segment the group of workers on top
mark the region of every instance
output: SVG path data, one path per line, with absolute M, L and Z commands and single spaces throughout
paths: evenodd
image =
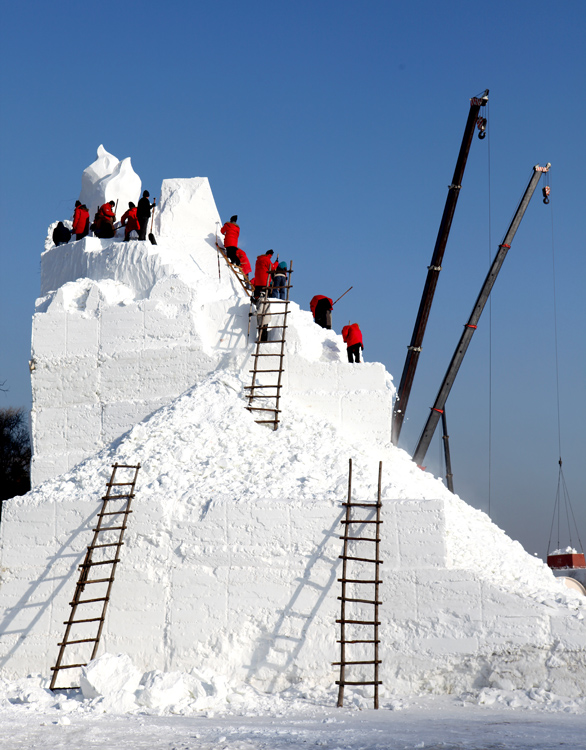
M 227 259 L 234 266 L 238 267 L 245 278 L 253 286 L 253 301 L 256 305 L 261 297 L 285 299 L 285 290 L 288 289 L 287 278 L 288 272 L 286 263 L 272 260 L 274 253 L 272 249 L 256 258 L 254 278 L 249 279 L 249 275 L 252 269 L 250 262 L 244 251 L 237 246 L 241 227 L 237 224 L 238 216 L 234 215 L 222 227 L 220 231 L 224 236 L 224 248 Z M 334 303 L 331 298 L 321 295 L 316 295 L 311 300 L 310 307 L 315 323 L 325 329 L 332 329 L 332 312 Z M 350 323 L 342 328 L 343 339 L 347 346 L 347 355 L 349 363 L 360 362 L 360 353 L 363 348 L 362 334 L 357 323 Z
M 120 225 L 116 228 L 115 201 L 110 201 L 103 204 L 98 210 L 91 225 L 87 206 L 79 201 L 75 201 L 75 206 L 71 231 L 59 221 L 53 232 L 52 238 L 55 246 L 68 243 L 74 233 L 77 240 L 82 239 L 92 231 L 96 237 L 106 239 L 113 238 L 120 227 L 125 227 L 124 241 L 129 241 L 131 232 L 136 230 L 139 241 L 145 241 L 148 224 L 152 211 L 156 205 L 156 198 L 151 205 L 149 191 L 145 190 L 137 206 L 133 202 L 129 202 L 129 207 L 120 220 Z M 241 227 L 237 224 L 238 216 L 234 215 L 220 230 L 224 237 L 224 248 L 227 259 L 234 266 L 238 267 L 253 289 L 252 299 L 257 305 L 261 297 L 285 300 L 288 287 L 288 270 L 285 262 L 280 262 L 278 257 L 273 261 L 273 249 L 256 257 L 254 278 L 249 279 L 252 268 L 246 253 L 237 246 Z M 360 351 L 364 348 L 362 334 L 357 323 L 350 323 L 342 328 L 343 339 L 347 346 L 347 355 L 349 363 L 360 362 Z M 325 329 L 331 329 L 333 304 L 332 299 L 324 295 L 316 295 L 311 300 L 310 307 L 315 323 Z
M 129 202 L 128 209 L 121 217 L 119 226 L 116 226 L 116 203 L 112 200 L 102 205 L 96 213 L 92 224 L 90 225 L 89 209 L 77 199 L 75 206 L 72 222 L 72 230 L 68 229 L 62 222 L 58 223 L 53 232 L 52 238 L 55 245 L 65 244 L 69 242 L 74 233 L 77 240 L 82 239 L 92 231 L 97 238 L 108 239 L 115 237 L 116 230 L 124 226 L 125 232 L 124 241 L 129 241 L 131 232 L 136 230 L 139 240 L 145 241 L 148 225 L 152 210 L 156 204 L 156 198 L 151 205 L 149 191 L 145 189 L 137 207 L 133 202 Z

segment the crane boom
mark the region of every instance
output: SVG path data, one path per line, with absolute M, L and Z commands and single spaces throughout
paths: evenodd
M 444 409 L 449 394 L 457 374 L 491 291 L 528 205 L 542 174 L 549 171 L 552 164 L 548 164 L 544 167 L 537 165 L 533 167 L 533 173 L 515 214 L 490 268 L 486 278 L 453 356 L 413 455 L 413 459 L 418 465 L 422 464 L 436 427 Z
M 398 390 L 394 408 L 391 437 L 393 444 L 397 445 L 415 373 L 429 315 L 454 214 L 461 186 L 463 176 L 473 136 L 475 125 L 479 125 L 479 136 L 483 134 L 486 121 L 479 123 L 478 113 L 481 107 L 487 105 L 489 89 L 486 89 L 481 95 L 470 100 L 470 109 L 451 185 L 449 187 L 443 214 L 425 284 L 422 297 Z

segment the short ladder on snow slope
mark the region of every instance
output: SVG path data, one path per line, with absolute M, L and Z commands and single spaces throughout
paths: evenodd
M 59 645 L 60 649 L 56 664 L 52 669 L 51 690 L 63 690 L 73 688 L 80 685 L 56 686 L 59 671 L 80 668 L 95 658 L 102 632 L 120 553 L 129 516 L 140 464 L 136 465 L 114 464 L 101 509 L 97 516 L 97 523 L 91 543 L 87 548 L 84 562 L 79 566 L 80 572 L 73 599 L 70 603 L 71 609 L 63 640 Z M 90 658 L 85 661 L 81 654 L 89 643 L 94 644 Z M 73 647 L 73 663 L 62 664 L 67 647 L 71 655 Z M 117 474 L 121 469 L 131 481 L 120 481 Z M 92 586 L 90 598 L 82 598 L 86 586 Z M 81 607 L 85 616 L 78 617 L 78 611 Z M 94 628 L 97 622 L 97 634 Z
M 257 334 L 256 347 L 253 355 L 252 386 L 246 386 L 248 402 L 247 409 L 252 412 L 260 412 L 259 417 L 264 416 L 273 418 L 261 418 L 254 420 L 259 424 L 270 424 L 275 431 L 278 427 L 280 411 L 279 407 L 282 376 L 284 368 L 285 340 L 289 301 L 289 295 L 292 266 L 292 261 L 287 273 L 286 300 L 268 297 L 272 290 L 272 286 L 265 288 L 257 303 Z M 277 338 L 270 338 L 272 330 L 276 332 Z M 262 378 L 263 382 L 257 382 Z
M 379 590 L 382 583 L 379 572 L 382 561 L 380 557 L 381 493 L 382 461 L 379 465 L 377 503 L 352 502 L 351 496 L 352 486 L 352 459 L 349 463 L 348 500 L 343 505 L 346 509 L 345 518 L 341 521 L 344 526 L 342 559 L 342 577 L 338 580 L 342 583 L 340 619 L 336 621 L 340 626 L 340 636 L 341 652 L 340 661 L 333 664 L 340 667 L 340 676 L 336 683 L 339 687 L 337 706 L 343 707 L 344 689 L 346 685 L 356 686 L 363 685 L 374 686 L 374 709 L 379 708 L 379 667 L 381 663 L 379 656 L 379 608 L 381 604 Z M 346 667 L 373 666 L 373 680 L 350 680 L 346 679 Z M 373 659 L 347 660 L 346 646 L 373 647 Z M 369 578 L 361 577 L 350 577 L 348 562 L 362 563 L 362 570 L 367 565 L 372 566 L 373 573 Z M 360 531 L 357 527 L 373 527 L 374 536 L 360 536 Z M 350 614 L 348 604 L 367 605 L 358 607 L 355 614 Z M 363 611 L 369 607 L 373 607 L 371 617 Z M 359 509 L 359 518 L 353 517 L 353 509 Z M 367 544 L 369 552 L 359 552 Z M 372 637 L 367 637 L 371 633 L 363 631 L 372 628 Z M 354 554 L 350 554 L 350 544 L 353 545 Z M 349 638 L 347 627 L 352 630 Z M 372 592 L 370 599 L 368 590 Z
M 251 284 L 247 280 L 240 266 L 232 263 L 226 254 L 225 248 L 221 247 L 216 240 L 216 246 L 221 255 L 222 255 L 228 266 L 234 274 L 242 287 L 248 296 L 252 296 Z

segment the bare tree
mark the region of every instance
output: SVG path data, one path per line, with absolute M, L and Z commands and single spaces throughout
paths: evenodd
M 24 494 L 30 490 L 30 468 L 31 452 L 30 439 L 25 410 L 21 408 L 6 408 L 0 410 L 0 518 L 1 516 L 1 504 L 5 499 Z

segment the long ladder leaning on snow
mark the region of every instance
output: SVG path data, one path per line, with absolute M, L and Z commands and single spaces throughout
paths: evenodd
M 84 562 L 79 566 L 80 572 L 73 599 L 70 603 L 71 609 L 68 621 L 64 622 L 66 629 L 55 666 L 51 668 L 53 673 L 50 686 L 50 690 L 66 690 L 80 685 L 56 686 L 59 671 L 80 668 L 96 657 L 117 567 L 120 560 L 119 555 L 131 510 L 131 506 L 140 465 L 126 465 L 114 464 L 110 480 L 107 484 L 106 495 L 102 497 L 102 506 L 97 516 L 97 522 L 91 543 L 87 548 Z M 80 655 L 88 643 L 94 643 L 90 658 L 85 661 Z M 130 481 L 117 481 L 117 473 L 120 469 L 129 473 Z M 69 647 L 69 652 L 74 663 L 63 664 L 65 650 Z M 86 586 L 92 586 L 90 598 L 81 599 Z M 82 606 L 86 616 L 78 619 L 76 614 Z M 99 570 L 99 577 L 89 578 L 95 569 Z M 94 635 L 96 622 L 98 632 Z
M 226 263 L 233 273 L 248 296 L 252 297 L 251 285 L 246 278 L 240 267 L 232 263 L 228 258 L 223 247 L 216 241 L 216 246 L 219 252 L 223 257 Z
M 272 418 L 254 420 L 259 424 L 271 424 L 274 431 L 278 429 L 280 411 L 279 407 L 283 373 L 287 322 L 291 284 L 292 262 L 287 273 L 286 296 L 285 300 L 269 297 L 273 286 L 265 287 L 257 303 L 257 337 L 253 360 L 252 379 L 251 386 L 246 386 L 248 402 L 247 409 L 252 412 L 260 412 L 260 416 L 268 416 L 272 413 Z M 277 338 L 271 338 L 273 330 L 277 333 Z M 265 360 L 261 358 L 278 358 L 273 366 L 274 359 Z M 261 375 L 264 382 L 258 382 Z
M 382 462 L 379 466 L 377 503 L 352 503 L 352 459 L 349 463 L 348 496 L 347 502 L 342 504 L 346 510 L 345 518 L 341 522 L 344 526 L 343 543 L 342 564 L 342 576 L 338 581 L 342 583 L 340 619 L 335 621 L 340 624 L 340 636 L 341 652 L 340 661 L 332 664 L 340 667 L 340 675 L 335 684 L 339 685 L 337 707 L 343 707 L 344 686 L 374 686 L 374 708 L 379 709 L 379 685 L 383 684 L 379 679 L 379 666 L 382 662 L 379 658 L 379 607 L 382 603 L 379 599 L 379 590 L 382 583 L 379 573 L 379 567 L 383 562 L 380 558 L 380 526 L 383 522 L 380 517 L 382 504 L 381 497 Z M 373 646 L 373 660 L 347 660 L 346 645 L 359 645 Z M 346 666 L 373 666 L 373 680 L 346 680 Z M 349 578 L 348 561 L 356 563 L 366 563 L 373 566 L 374 577 L 366 578 Z M 360 549 L 365 544 L 374 545 L 374 558 L 350 554 L 350 542 Z M 365 620 L 364 607 L 359 607 L 356 615 L 349 614 L 347 603 L 371 606 L 375 609 L 371 618 Z M 374 536 L 358 536 L 359 531 L 350 529 L 358 526 L 374 526 Z M 374 518 L 352 518 L 352 510 L 358 508 L 361 516 L 368 515 L 374 511 Z M 346 628 L 347 624 L 357 631 L 358 638 L 354 635 L 349 638 Z M 369 595 L 364 593 L 364 587 L 372 587 L 373 599 L 362 598 Z M 372 638 L 365 638 L 364 628 L 372 628 Z M 353 587 L 354 596 L 349 596 L 349 586 Z

